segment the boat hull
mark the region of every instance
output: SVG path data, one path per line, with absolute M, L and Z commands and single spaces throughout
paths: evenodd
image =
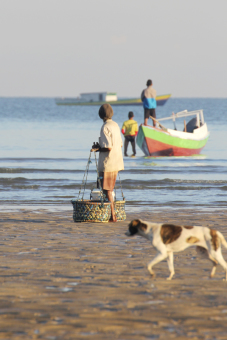
M 80 101 L 76 98 L 56 98 L 55 101 L 57 105 L 68 105 L 87 106 L 100 106 L 105 103 L 107 103 L 107 102 L 103 101 L 93 102 L 95 101 L 86 102 L 82 102 Z M 141 99 L 120 99 L 122 100 L 112 101 L 108 101 L 108 102 L 111 106 L 125 106 L 138 105 L 142 105 Z M 157 106 L 161 106 L 164 105 L 171 96 L 171 94 L 167 94 L 169 95 L 161 95 L 156 97 Z
M 200 132 L 198 128 L 196 134 L 192 133 L 179 132 L 179 136 L 174 136 L 169 132 L 170 130 L 164 131 L 160 129 L 142 125 L 139 130 L 137 138 L 137 145 L 139 146 L 146 156 L 152 156 L 156 157 L 161 156 L 189 156 L 199 154 L 206 144 L 209 137 L 209 133 L 206 126 L 199 129 L 203 130 Z

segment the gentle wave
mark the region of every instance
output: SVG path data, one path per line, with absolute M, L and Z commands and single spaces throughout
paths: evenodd
M 4 174 L 5 173 L 43 173 L 66 173 L 64 174 L 70 173 L 83 174 L 84 172 L 84 170 L 76 170 L 58 169 L 48 169 L 30 168 L 0 168 L 0 173 Z M 94 173 L 97 171 L 93 170 L 89 170 L 90 173 Z
M 151 180 L 143 179 L 121 179 L 121 184 L 128 187 L 137 186 L 144 187 L 144 188 L 152 186 L 157 187 L 160 185 L 174 184 L 179 185 L 183 184 L 200 185 L 200 184 L 204 186 L 208 185 L 212 186 L 223 185 L 227 185 L 227 180 L 191 180 L 175 179 L 167 178 L 159 180 L 155 179 L 149 179 Z M 50 185 L 56 184 L 56 186 L 63 187 L 73 184 L 66 184 L 67 182 L 72 183 L 76 186 L 82 185 L 82 178 L 73 179 L 61 178 L 34 178 L 30 179 L 25 177 L 12 177 L 10 178 L 0 178 L 0 185 L 7 185 L 21 183 L 38 183 L 36 182 L 45 183 L 50 183 Z M 96 186 L 96 176 L 95 179 L 91 179 L 87 180 L 87 185 L 91 185 L 91 183 Z M 117 178 L 116 186 L 120 185 Z
M 209 184 L 213 185 L 212 184 L 216 185 L 218 184 L 222 185 L 223 184 L 227 184 L 227 180 L 197 180 L 177 179 L 166 178 L 159 180 L 155 179 L 145 180 L 147 179 L 141 180 L 143 179 L 136 180 L 138 179 L 126 179 L 121 180 L 121 183 L 125 185 L 130 184 L 142 184 L 145 186 L 154 185 L 156 186 L 162 184 L 174 183 L 177 184 L 186 184 L 184 183 L 191 184 L 202 184 L 204 185 Z

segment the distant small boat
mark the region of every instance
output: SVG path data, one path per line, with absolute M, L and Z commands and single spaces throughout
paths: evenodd
M 100 92 L 96 92 L 98 93 L 83 93 L 77 98 L 55 98 L 55 101 L 57 105 L 85 105 L 89 106 L 91 105 L 95 105 L 99 106 L 107 102 L 108 103 L 113 106 L 114 105 L 142 105 L 142 103 L 140 98 L 134 98 L 118 99 L 116 93 Z M 158 106 L 163 105 L 165 104 L 167 100 L 171 97 L 171 93 L 166 95 L 160 95 L 156 97 L 157 104 Z
M 157 120 L 155 119 L 156 122 L 159 127 L 147 126 L 142 125 L 140 126 L 137 138 L 137 144 L 146 156 L 189 156 L 199 154 L 206 144 L 209 137 L 207 125 L 204 120 L 203 110 L 193 111 L 189 112 L 185 110 L 168 117 Z M 184 120 L 184 130 L 180 131 L 172 129 L 167 129 L 161 124 L 159 122 L 164 120 L 168 120 L 172 119 L 175 125 L 176 118 L 188 117 L 191 116 L 196 116 L 187 123 Z

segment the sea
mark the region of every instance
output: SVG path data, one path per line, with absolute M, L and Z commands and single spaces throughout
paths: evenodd
M 98 115 L 99 106 L 58 106 L 53 98 L 17 98 L 1 97 L 0 102 L 0 211 L 22 210 L 26 209 L 36 211 L 42 210 L 55 211 L 61 211 L 72 210 L 71 199 L 90 199 L 91 190 L 96 187 L 97 172 L 95 155 L 90 153 L 91 145 L 98 140 L 102 122 Z M 189 111 L 203 109 L 204 115 L 210 134 L 208 142 L 200 155 L 188 157 L 146 157 L 137 145 L 137 154 L 135 158 L 129 157 L 124 157 L 125 170 L 120 172 L 116 184 L 116 199 L 121 201 L 123 196 L 126 201 L 126 212 L 159 211 L 170 209 L 177 211 L 181 209 L 204 210 L 227 209 L 227 99 L 217 98 L 170 98 L 165 105 L 157 107 L 156 113 L 157 119 L 185 110 Z M 114 114 L 113 119 L 121 126 L 128 116 L 128 111 L 133 111 L 139 126 L 143 121 L 143 106 L 113 106 Z M 176 126 L 179 131 L 184 129 L 183 121 L 176 121 Z M 167 127 L 174 128 L 172 120 L 162 122 Z M 129 145 L 128 154 L 132 154 L 131 145 Z

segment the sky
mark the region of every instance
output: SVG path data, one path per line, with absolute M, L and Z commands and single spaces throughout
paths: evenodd
M 0 0 L 0 96 L 57 97 L 77 97 L 80 93 L 105 91 L 117 93 L 118 97 L 140 97 L 141 92 L 146 86 L 146 81 L 151 78 L 158 95 L 170 94 L 174 97 L 227 97 L 227 0 L 60 0 Z

